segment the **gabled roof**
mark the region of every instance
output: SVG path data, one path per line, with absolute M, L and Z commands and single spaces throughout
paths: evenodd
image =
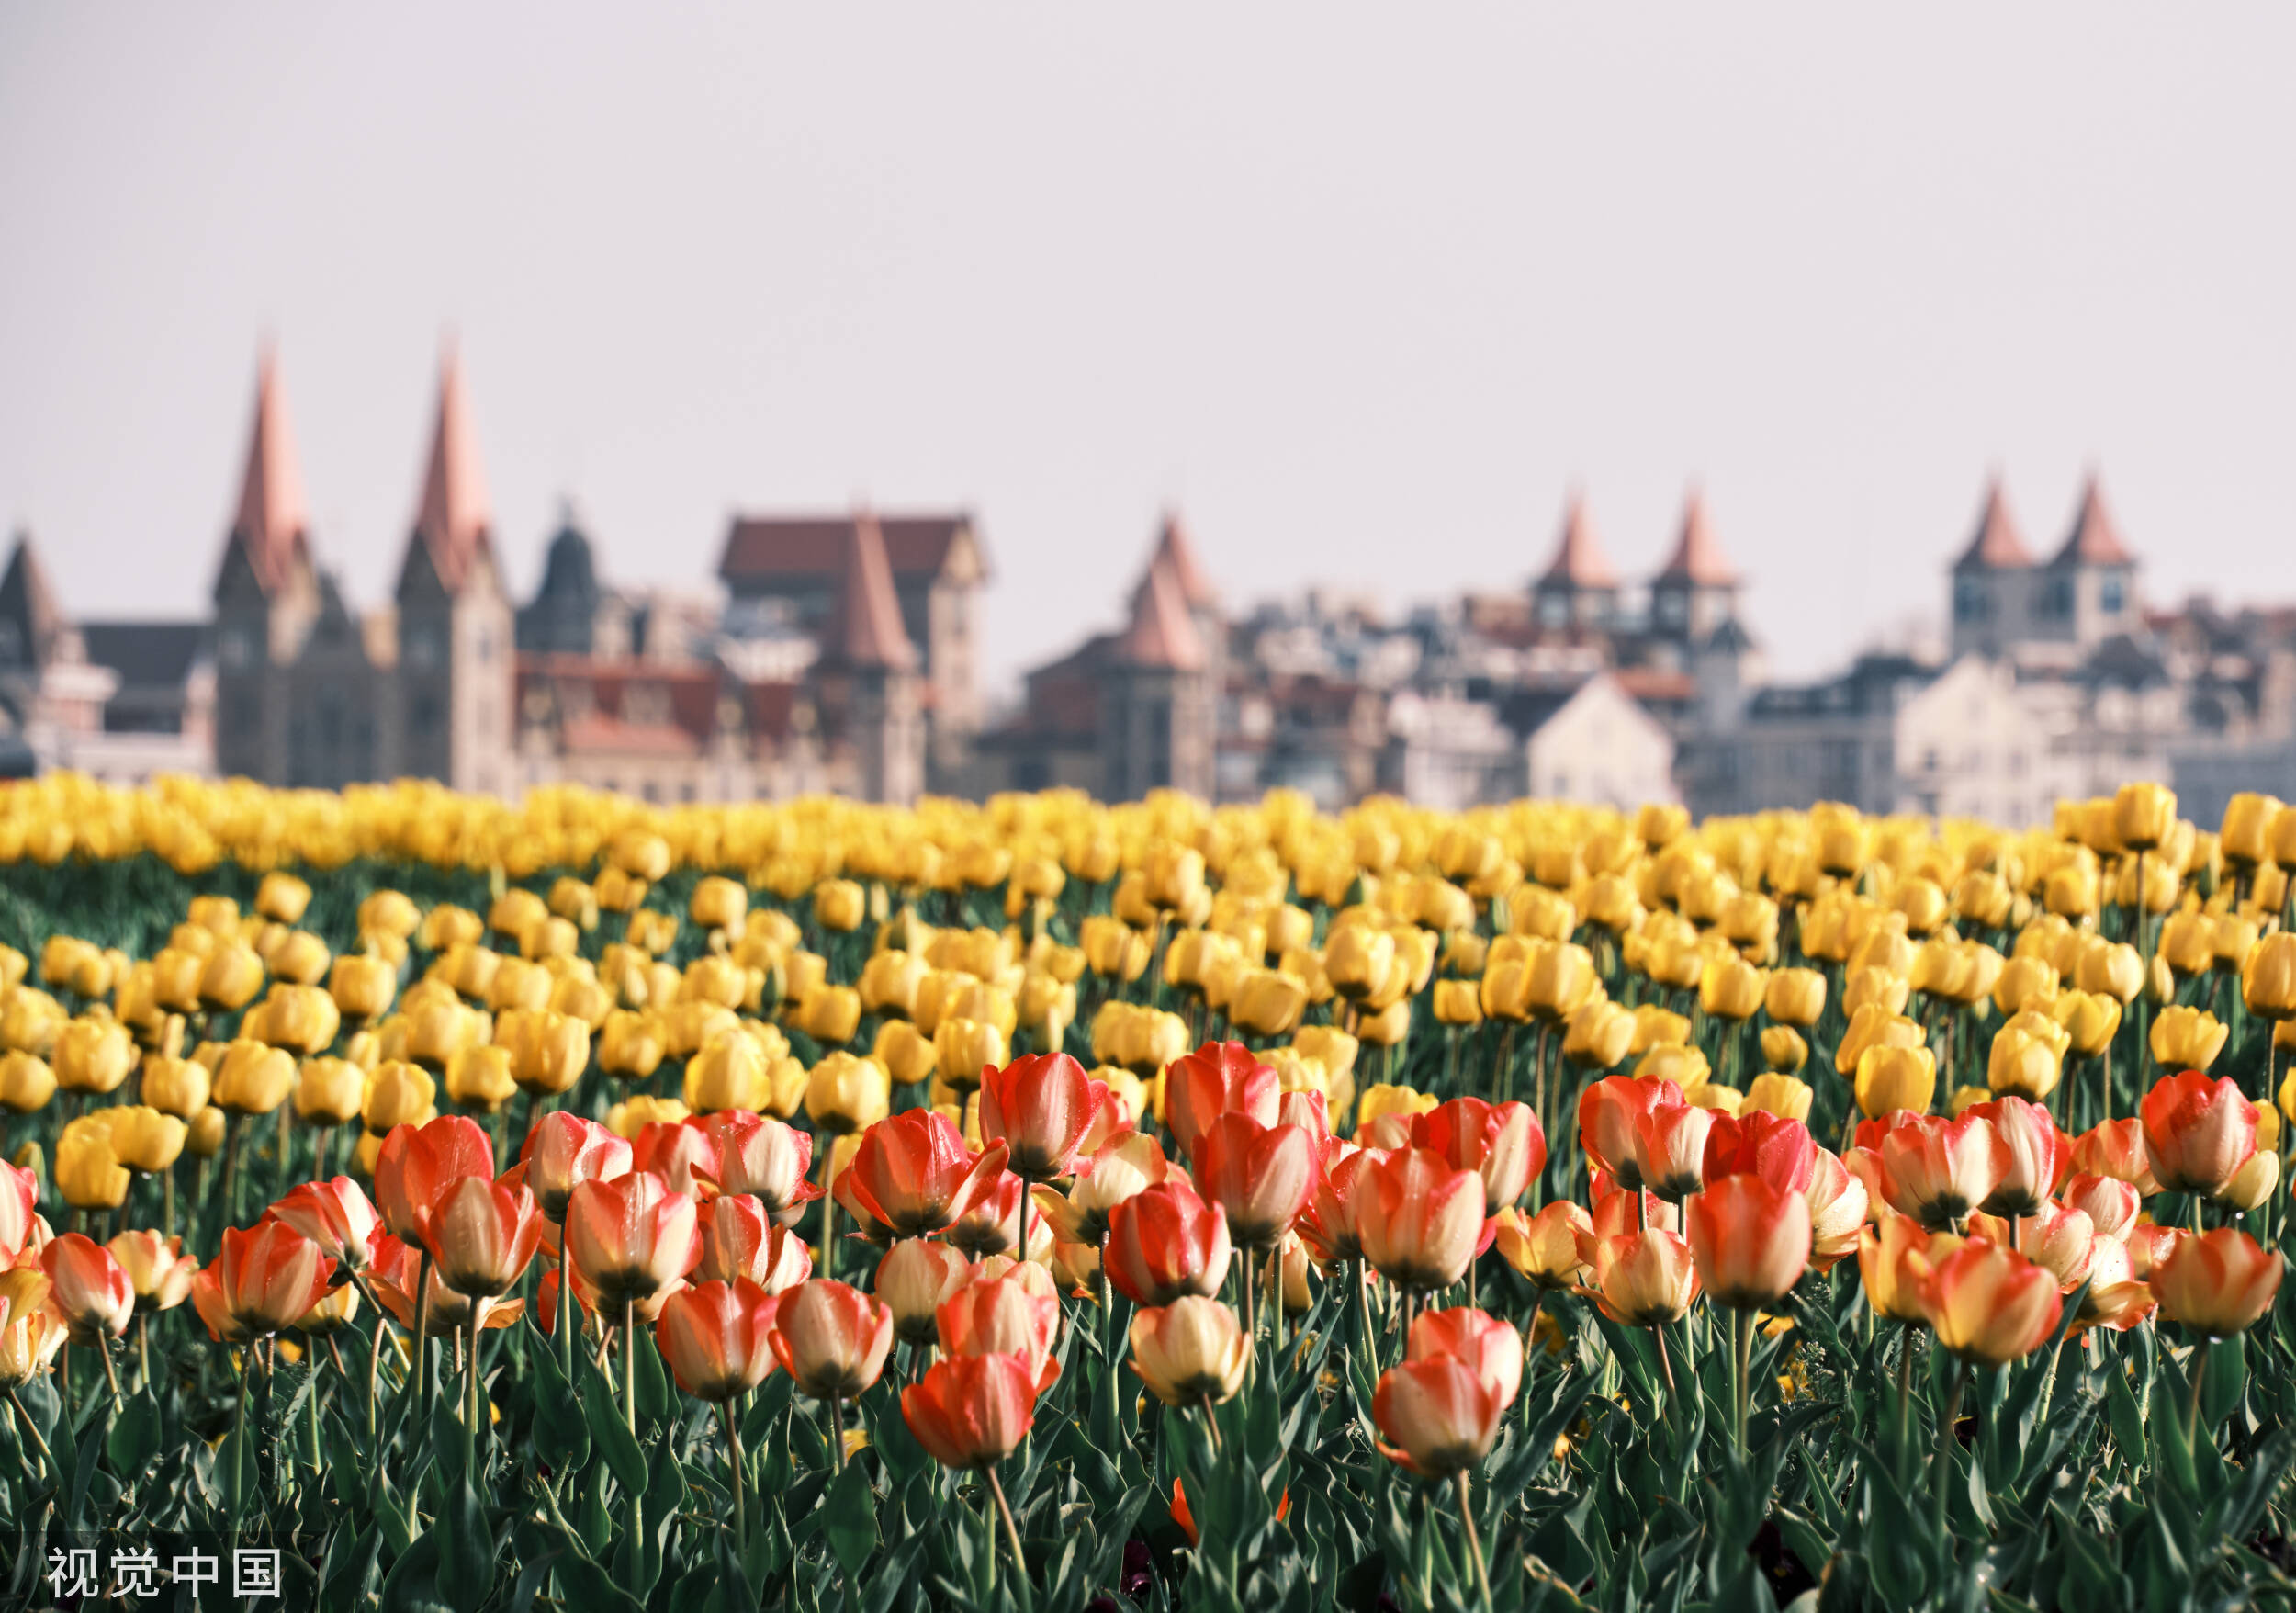
M 2103 501 L 2099 476 L 2093 473 L 2088 479 L 2071 532 L 2050 563 L 2054 566 L 2084 565 L 2101 567 L 2128 567 L 2137 563 Z
M 1177 513 L 1165 515 L 1151 562 L 1161 561 L 1168 567 L 1180 590 L 1183 601 L 1191 610 L 1213 607 L 1218 598 L 1198 559 L 1193 544 Z
M 751 579 L 834 578 L 840 574 L 856 516 L 849 513 L 820 516 L 774 517 L 735 517 L 717 571 L 730 584 Z M 897 581 L 939 577 L 961 536 L 969 536 L 977 551 L 978 542 L 969 513 L 875 517 L 891 571 Z
M 2033 558 L 2008 508 L 2002 479 L 1997 475 L 1989 483 L 1976 531 L 1968 546 L 1954 563 L 1953 570 L 2020 569 L 2033 565 Z
M 1683 582 L 1701 587 L 1729 587 L 1739 580 L 1724 554 L 1714 533 L 1703 491 L 1694 490 L 1690 494 L 1676 547 L 1669 560 L 1657 576 L 1661 582 Z
M 1537 581 L 1538 586 L 1602 590 L 1619 588 L 1619 578 L 1601 547 L 1582 496 L 1573 493 L 1567 510 L 1563 527 L 1552 562 Z
M 1122 660 L 1132 666 L 1199 671 L 1205 663 L 1205 651 L 1189 615 L 1182 583 L 1159 549 L 1133 595 L 1131 618 L 1118 648 Z
M 18 637 L 13 650 L 22 665 L 34 668 L 44 666 L 66 622 L 28 534 L 18 533 L 5 575 L 0 575 L 0 620 L 15 626 Z
M 207 649 L 208 626 L 199 622 L 83 622 L 80 632 L 88 662 L 110 669 L 119 676 L 122 686 L 181 686 Z
M 256 403 L 240 494 L 226 547 L 241 548 L 264 594 L 272 594 L 287 581 L 297 560 L 309 558 L 309 520 L 305 495 L 275 355 L 266 349 L 260 359 Z
M 859 511 L 849 525 L 837 606 L 824 631 L 822 652 L 824 660 L 844 666 L 909 671 L 917 664 L 917 654 L 903 622 L 881 527 L 872 513 Z
M 451 345 L 443 357 L 436 419 L 414 525 L 413 541 L 424 547 L 443 585 L 450 594 L 459 592 L 474 561 L 490 549 L 490 512 L 458 354 Z

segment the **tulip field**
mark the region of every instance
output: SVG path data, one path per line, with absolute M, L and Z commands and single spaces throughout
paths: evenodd
M 669 807 L 560 788 L 512 806 L 411 783 L 329 795 L 174 780 L 126 793 L 59 774 L 0 793 L 0 1607 L 432 1610 L 1085 1609 L 2296 1609 L 2296 1298 L 2284 1292 L 2284 1119 L 2296 1114 L 2296 808 L 2253 794 L 2199 827 L 2157 784 L 2061 806 L 2046 829 L 1866 817 L 1843 806 L 1710 822 L 1528 801 L 1448 816 L 1378 799 L 1334 817 L 1290 795 L 1219 809 L 1173 795 L 1111 807 L 1064 792 L 895 809 L 829 800 Z

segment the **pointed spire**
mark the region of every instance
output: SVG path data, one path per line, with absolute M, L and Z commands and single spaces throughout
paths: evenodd
M 849 531 L 838 597 L 823 649 L 825 660 L 843 666 L 904 671 L 914 669 L 917 656 L 904 626 L 880 525 L 872 512 L 857 510 Z
M 2078 564 L 2103 567 L 2124 567 L 2135 564 L 2134 555 L 2128 547 L 2102 497 L 2099 476 L 2092 469 L 2087 480 L 2073 527 L 2064 546 L 2053 558 L 2052 565 Z
M 296 560 L 308 555 L 308 514 L 302 481 L 274 352 L 267 345 L 260 359 L 256 403 L 240 496 L 228 542 L 242 549 L 260 585 L 267 595 L 284 584 Z
M 451 344 L 443 357 L 436 420 L 415 522 L 414 538 L 424 546 L 442 581 L 450 593 L 458 592 L 474 559 L 490 548 L 490 514 L 458 352 Z
M 1133 666 L 1184 671 L 1199 671 L 1205 663 L 1204 649 L 1189 614 L 1183 583 L 1160 549 L 1153 558 L 1133 596 L 1131 618 L 1119 644 L 1121 660 Z
M 1195 547 L 1177 512 L 1168 512 L 1165 518 L 1151 563 L 1162 562 L 1167 566 L 1178 586 L 1185 604 L 1191 609 L 1210 609 L 1217 604 L 1217 596 L 1197 558 Z
M 0 621 L 15 628 L 10 658 L 18 665 L 34 668 L 44 666 L 66 623 L 28 532 L 18 531 L 6 572 L 0 574 Z
M 1685 582 L 1703 587 L 1728 587 L 1738 582 L 1738 577 L 1725 556 L 1714 533 L 1703 491 L 1695 488 L 1690 493 L 1676 548 L 1658 577 L 1662 581 Z
M 2030 567 L 2034 561 L 2008 506 L 2002 479 L 1998 472 L 1990 480 L 1976 532 L 1968 547 L 1954 563 L 1954 570 L 2013 569 Z
M 1618 575 L 1603 551 L 1583 496 L 1574 491 L 1568 505 L 1564 525 L 1553 560 L 1538 580 L 1539 585 L 1609 591 L 1619 586 Z

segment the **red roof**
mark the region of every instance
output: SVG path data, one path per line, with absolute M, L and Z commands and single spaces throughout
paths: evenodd
M 577 685 L 587 694 L 585 715 L 566 721 L 564 731 L 568 748 L 668 748 L 667 734 L 676 733 L 684 750 L 698 751 L 716 733 L 720 703 L 730 696 L 740 701 L 748 731 L 754 738 L 783 739 L 791 730 L 798 685 L 786 682 L 739 683 L 721 664 L 712 661 L 671 665 L 574 655 L 525 653 L 517 658 L 519 700 L 538 689 L 561 694 Z M 629 694 L 639 685 L 662 692 L 668 702 L 668 720 L 629 721 Z
M 827 580 L 840 576 L 857 517 L 852 514 L 795 517 L 736 517 L 717 570 L 722 580 L 813 577 Z M 895 579 L 938 576 L 947 564 L 950 552 L 960 535 L 970 533 L 973 520 L 966 513 L 874 517 L 887 560 Z
M 1612 675 L 1625 692 L 1639 702 L 1662 704 L 1687 701 L 1695 696 L 1695 681 L 1688 674 L 1654 668 L 1636 667 L 1616 670 Z
M 1184 603 L 1191 609 L 1212 607 L 1218 598 L 1197 558 L 1195 548 L 1177 513 L 1166 514 L 1151 563 L 1160 560 L 1169 568 L 1179 587 Z
M 1131 620 L 1119 647 L 1123 660 L 1137 666 L 1191 671 L 1203 667 L 1205 651 L 1191 619 L 1180 581 L 1160 551 L 1149 566 L 1134 595 Z
M 2126 545 L 2102 498 L 2099 479 L 2092 472 L 2087 482 L 2072 530 L 2052 564 L 2077 563 L 2094 566 L 2123 567 L 2135 565 L 2135 557 Z
M 1676 548 L 1659 576 L 1661 581 L 1680 581 L 1705 587 L 1728 587 L 1739 581 L 1714 535 L 1703 492 L 1694 490 L 1690 496 Z
M 880 525 L 874 516 L 862 511 L 849 525 L 837 606 L 825 632 L 822 652 L 826 661 L 850 666 L 899 670 L 914 669 L 917 657 L 903 623 Z
M 1989 484 L 1978 527 L 1970 544 L 1954 564 L 1955 570 L 2029 568 L 2034 560 L 2008 508 L 2002 482 L 1997 475 Z
M 570 720 L 561 727 L 562 749 L 568 754 L 653 755 L 694 755 L 700 748 L 694 738 L 674 724 L 635 725 L 612 717 L 593 716 Z
M 257 399 L 242 484 L 229 541 L 242 546 L 261 585 L 267 594 L 284 583 L 295 560 L 308 556 L 308 513 L 299 469 L 274 355 L 266 349 L 260 361 Z
M 1617 589 L 1619 577 L 1602 549 L 1582 495 L 1573 494 L 1568 507 L 1564 525 L 1553 560 L 1538 581 L 1541 585 L 1559 585 L 1585 589 Z
M 490 513 L 457 351 L 450 346 L 443 358 L 436 422 L 415 522 L 415 539 L 425 547 L 444 586 L 451 593 L 459 592 L 473 561 L 490 547 Z

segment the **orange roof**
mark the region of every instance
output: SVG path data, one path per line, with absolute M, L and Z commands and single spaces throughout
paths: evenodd
M 902 619 L 881 529 L 874 514 L 858 511 L 849 531 L 838 603 L 823 642 L 824 660 L 850 666 L 908 671 L 916 666 L 917 655 Z
M 2117 525 L 2103 501 L 2099 479 L 2093 471 L 2087 481 L 2072 531 L 2051 563 L 2059 565 L 2076 563 L 2096 566 L 2122 567 L 2135 565 L 2135 558 L 2124 542 Z
M 2033 564 L 2032 557 L 2009 510 L 2001 479 L 1998 475 L 1989 483 L 1978 527 L 1971 542 L 1953 566 L 1956 570 L 2024 568 Z
M 1703 491 L 1694 489 L 1690 495 L 1676 549 L 1658 576 L 1662 581 L 1684 581 L 1698 586 L 1727 587 L 1739 581 L 1714 535 Z
M 308 555 L 308 511 L 274 354 L 266 348 L 260 361 L 256 405 L 242 488 L 229 541 L 242 547 L 266 594 L 283 585 L 295 560 Z
M 1198 560 L 1193 544 L 1177 513 L 1166 514 L 1151 562 L 1161 561 L 1167 565 L 1178 585 L 1185 603 L 1191 609 L 1210 607 L 1217 603 L 1217 596 Z
M 1564 525 L 1553 560 L 1538 581 L 1541 585 L 1556 584 L 1586 589 L 1616 589 L 1620 579 L 1602 549 L 1582 496 L 1574 492 L 1568 506 Z
M 474 559 L 490 547 L 490 513 L 457 351 L 449 346 L 443 360 L 436 422 L 415 523 L 415 539 L 424 545 L 447 592 L 458 592 Z
M 1205 664 L 1205 651 L 1190 618 L 1181 581 L 1160 550 L 1150 564 L 1133 596 L 1131 617 L 1120 644 L 1120 658 L 1132 665 L 1186 671 L 1199 670 Z

